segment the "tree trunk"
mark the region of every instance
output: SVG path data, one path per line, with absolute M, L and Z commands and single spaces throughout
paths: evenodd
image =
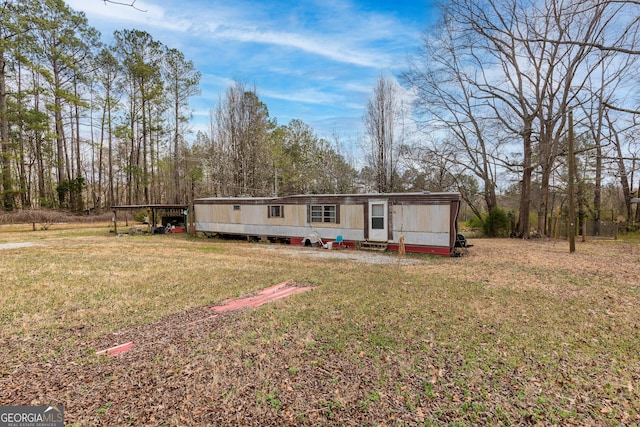
M 532 165 L 532 142 L 531 138 L 532 134 L 532 119 L 526 119 L 523 138 L 523 171 L 521 185 L 521 194 L 519 212 L 518 235 L 524 239 L 529 239 L 530 221 L 531 191 L 531 180 L 533 168 Z
M 38 196 L 40 204 L 45 203 L 47 200 L 45 177 L 45 170 L 42 145 L 43 145 L 42 133 L 37 131 L 34 139 L 35 153 L 37 168 L 36 172 L 38 184 Z M 33 71 L 33 81 L 35 82 L 34 93 L 34 111 L 39 112 L 40 110 L 40 96 L 39 98 L 40 89 L 35 71 Z
M 15 204 L 12 181 L 10 155 L 9 127 L 7 99 L 6 84 L 6 63 L 4 59 L 4 53 L 0 51 L 0 127 L 1 149 L 2 187 L 2 206 L 4 210 L 11 211 L 15 208 Z
M 109 207 L 115 205 L 116 197 L 115 199 L 114 181 L 113 168 L 114 170 L 113 157 L 113 135 L 111 112 L 111 95 L 110 90 L 107 90 L 106 96 L 107 98 L 107 112 L 108 154 L 107 152 L 108 160 L 108 170 L 109 190 L 108 205 Z
M 147 116 L 147 110 L 150 109 L 148 97 L 143 79 L 141 86 L 141 97 L 142 105 L 141 103 L 142 113 L 142 169 L 143 167 L 142 176 L 143 198 L 145 204 L 150 203 L 149 186 L 148 156 L 148 144 L 149 134 L 148 129 L 150 120 Z
M 18 164 L 17 164 L 19 180 L 19 187 L 21 199 L 21 206 L 23 209 L 31 207 L 31 192 L 27 181 L 26 164 L 25 141 L 24 117 L 25 106 L 23 102 L 22 91 L 22 68 L 18 62 L 17 70 L 18 100 L 18 121 L 20 128 L 18 136 Z
M 127 204 L 133 204 L 134 175 L 134 170 L 137 166 L 135 162 L 135 157 L 136 147 L 135 143 L 136 139 L 135 126 L 135 97 L 132 95 L 130 102 L 129 121 L 130 143 L 130 150 L 128 158 L 128 164 L 126 168 L 127 172 L 126 193 L 127 191 Z
M 620 183 L 622 188 L 626 211 L 625 214 L 626 221 L 631 221 L 633 217 L 632 215 L 631 190 L 625 164 L 618 132 L 613 131 L 613 142 L 616 150 L 617 157 L 616 161 L 618 168 L 620 179 Z M 614 128 L 612 121 L 607 117 L 609 127 L 613 130 Z
M 595 142 L 596 146 L 596 165 L 594 187 L 594 199 L 593 204 L 594 210 L 593 214 L 594 224 L 594 236 L 600 236 L 600 216 L 602 201 L 601 202 L 602 182 L 602 146 L 600 136 L 600 132 L 598 132 Z
M 72 188 L 74 189 L 74 208 L 77 212 L 81 212 L 84 210 L 83 195 L 84 180 L 82 174 L 81 148 L 80 129 L 80 124 L 79 97 L 77 87 L 77 75 L 74 78 L 74 87 L 75 97 L 74 106 L 75 124 L 75 156 L 76 165 L 75 178 L 75 182 Z
M 58 200 L 61 208 L 67 207 L 67 202 L 66 198 L 68 194 L 65 191 L 66 186 L 64 186 L 65 180 L 67 177 L 65 175 L 65 157 L 68 165 L 68 158 L 66 154 L 62 113 L 62 105 L 60 97 L 57 92 L 60 87 L 60 78 L 57 63 L 56 61 L 53 65 L 54 81 L 54 113 L 56 140 L 56 164 L 57 172 Z
M 179 118 L 180 120 L 179 111 L 179 99 L 178 94 L 175 94 L 174 113 L 175 127 L 173 139 L 174 147 L 174 151 L 173 155 L 174 159 L 173 164 L 174 196 L 174 200 L 175 204 L 180 203 L 180 185 L 179 162 Z

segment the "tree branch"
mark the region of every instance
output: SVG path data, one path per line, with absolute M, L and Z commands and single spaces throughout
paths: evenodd
M 103 0 L 105 4 L 109 3 L 114 4 L 128 6 L 133 8 L 139 11 L 143 12 L 147 12 L 147 10 L 144 10 L 139 8 L 135 6 L 135 4 L 137 0 L 131 0 L 131 3 L 119 2 L 120 1 L 110 0 Z
M 636 110 L 626 109 L 621 107 L 617 107 L 605 102 L 603 105 L 605 107 L 615 111 L 628 113 L 633 114 L 640 114 L 640 110 Z
M 640 55 L 640 50 L 615 46 L 609 46 L 599 43 L 581 41 L 561 40 L 539 37 L 541 38 L 514 38 L 514 40 L 524 43 L 530 42 L 537 43 L 548 43 L 560 45 L 572 45 L 582 47 L 594 48 L 603 52 L 613 52 L 631 55 Z

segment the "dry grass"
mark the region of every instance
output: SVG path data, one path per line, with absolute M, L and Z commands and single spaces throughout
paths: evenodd
M 58 210 L 42 209 L 21 209 L 10 212 L 6 212 L 0 211 L 0 232 L 12 231 L 47 230 L 53 227 L 57 229 L 61 229 L 73 227 L 84 227 L 88 225 L 95 228 L 99 223 L 105 223 L 110 222 L 113 214 L 108 212 L 97 214 L 93 213 L 90 215 L 72 213 Z
M 508 425 L 520 424 L 631 425 L 640 423 L 640 279 L 640 247 L 637 242 L 579 242 L 576 254 L 569 254 L 567 243 L 475 239 L 469 258 L 438 258 L 414 256 L 398 270 L 397 263 L 367 263 L 348 258 L 308 256 L 323 250 L 189 238 L 183 235 L 114 237 L 105 226 L 97 229 L 0 232 L 0 243 L 31 241 L 35 246 L 0 250 L 3 262 L 0 347 L 0 405 L 62 403 L 67 422 L 83 425 Z M 255 309 L 204 320 L 211 312 L 204 307 L 290 279 L 318 285 L 314 290 Z M 128 341 L 137 343 L 132 351 L 112 359 L 97 358 L 95 350 Z

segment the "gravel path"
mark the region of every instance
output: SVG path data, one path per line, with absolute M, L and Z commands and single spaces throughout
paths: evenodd
M 398 264 L 398 258 L 397 253 L 393 252 L 381 252 L 361 250 L 349 249 L 331 250 L 319 248 L 308 248 L 291 245 L 267 245 L 263 246 L 256 246 L 257 250 L 264 250 L 277 251 L 282 254 L 312 257 L 310 258 L 347 259 L 357 262 L 372 264 Z M 404 265 L 421 263 L 421 259 L 403 258 L 400 263 Z
M 6 243 L 0 244 L 0 250 L 5 249 L 12 249 L 17 248 L 28 247 L 36 245 L 35 243 L 31 242 L 16 242 L 14 243 Z

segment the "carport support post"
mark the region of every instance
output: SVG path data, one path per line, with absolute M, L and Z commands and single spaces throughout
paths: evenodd
M 115 209 L 113 212 L 113 220 L 114 230 L 114 234 L 117 235 L 117 219 L 116 215 L 117 211 Z
M 188 205 L 187 204 L 186 210 L 185 208 L 182 212 L 184 220 L 185 228 L 185 232 L 188 234 L 190 234 L 190 226 L 189 219 L 190 209 Z
M 189 205 L 187 205 L 185 218 L 185 222 L 187 234 L 191 236 L 195 235 L 194 219 L 194 215 L 193 204 Z

